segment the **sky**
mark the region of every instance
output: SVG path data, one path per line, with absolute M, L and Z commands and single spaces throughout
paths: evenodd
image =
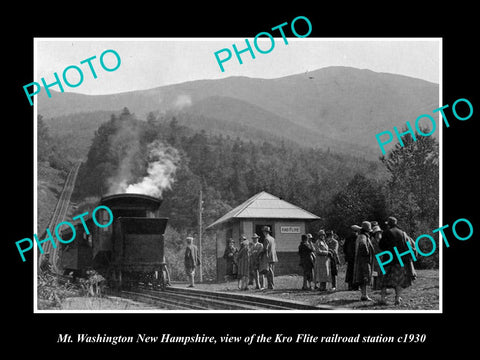
M 441 38 L 368 38 L 362 39 L 326 38 L 287 38 L 287 45 L 281 37 L 277 37 L 273 48 L 268 54 L 262 54 L 256 50 L 252 39 L 248 38 L 255 55 L 254 60 L 248 51 L 241 54 L 243 64 L 239 63 L 232 48 L 234 43 L 240 51 L 246 48 L 245 38 L 96 38 L 35 38 L 35 61 L 36 77 L 32 81 L 40 82 L 43 77 L 47 84 L 54 82 L 54 71 L 61 78 L 65 68 L 71 65 L 76 65 L 82 70 L 84 78 L 78 87 L 71 88 L 64 85 L 64 92 L 68 91 L 92 95 L 117 93 L 144 89 L 202 79 L 218 79 L 233 76 L 244 76 L 258 78 L 276 78 L 310 71 L 329 66 L 346 66 L 409 76 L 440 84 L 441 62 Z M 103 70 L 99 62 L 100 56 L 104 51 L 110 49 L 116 51 L 122 60 L 117 70 L 109 72 Z M 216 59 L 214 53 L 227 47 L 232 53 L 231 59 L 223 63 L 225 71 L 221 71 Z M 106 53 L 104 59 L 106 67 L 114 67 L 117 61 L 112 53 Z M 68 79 L 72 85 L 80 81 L 76 70 L 72 69 L 67 71 Z M 268 37 L 260 37 L 258 43 L 260 49 L 267 50 L 272 46 Z M 91 62 L 98 77 L 94 79 L 87 63 L 80 64 L 80 61 L 96 56 Z M 222 52 L 219 56 L 223 58 L 228 53 Z M 57 85 L 52 90 L 59 90 Z

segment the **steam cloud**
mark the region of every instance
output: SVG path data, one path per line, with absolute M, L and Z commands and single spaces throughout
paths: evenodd
M 164 190 L 170 189 L 174 181 L 174 175 L 180 158 L 178 152 L 175 148 L 169 147 L 158 141 L 156 141 L 150 144 L 149 158 L 149 162 L 147 171 L 148 175 L 139 182 L 135 184 L 128 185 L 125 190 L 126 193 L 139 193 L 156 197 L 161 197 Z
M 178 96 L 174 102 L 174 108 L 177 110 L 181 110 L 186 107 L 188 107 L 192 105 L 192 101 L 190 96 L 188 95 L 183 94 Z
M 109 193 L 136 193 L 158 197 L 162 196 L 163 191 L 170 189 L 174 181 L 174 177 L 180 158 L 178 151 L 174 148 L 166 145 L 157 140 L 148 145 L 148 159 L 147 175 L 137 183 L 129 184 L 132 178 L 131 169 L 131 160 L 136 156 L 127 154 L 120 165 L 118 174 L 114 179 L 110 179 Z

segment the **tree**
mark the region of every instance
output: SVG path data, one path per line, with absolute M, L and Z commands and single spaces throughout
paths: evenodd
M 397 144 L 387 155 L 379 158 L 388 171 L 390 176 L 386 186 L 388 207 L 392 215 L 397 217 L 406 231 L 417 236 L 438 227 L 439 203 L 439 153 L 437 140 L 433 136 L 424 137 L 415 132 L 416 142 L 409 133 L 402 138 L 404 146 Z M 420 129 L 423 133 L 428 133 L 429 129 Z
M 350 226 L 354 224 L 360 225 L 362 221 L 380 221 L 386 218 L 387 215 L 385 198 L 381 190 L 381 186 L 373 180 L 367 178 L 361 174 L 356 174 L 346 187 L 335 195 L 332 200 L 328 214 L 326 224 L 327 228 L 333 230 L 341 236 L 346 237 L 350 232 Z
M 51 151 L 52 141 L 49 133 L 48 128 L 44 121 L 42 116 L 38 114 L 37 119 L 37 153 L 38 161 L 47 161 Z

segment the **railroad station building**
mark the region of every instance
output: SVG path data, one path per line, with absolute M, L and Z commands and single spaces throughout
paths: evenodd
M 250 242 L 253 233 L 257 233 L 263 240 L 261 228 L 266 225 L 271 228 L 272 235 L 276 241 L 276 249 L 278 257 L 278 262 L 275 266 L 275 274 L 280 275 L 300 273 L 298 247 L 301 237 L 306 231 L 306 224 L 312 221 L 319 220 L 319 217 L 299 207 L 266 192 L 260 192 L 230 211 L 207 227 L 207 229 L 215 231 L 216 237 L 217 281 L 223 281 L 226 271 L 226 264 L 223 256 L 228 240 L 233 239 L 237 248 L 239 247 L 239 237 L 244 234 Z

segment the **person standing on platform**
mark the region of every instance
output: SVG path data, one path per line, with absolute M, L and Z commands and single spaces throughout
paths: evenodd
M 250 249 L 250 273 L 253 279 L 252 285 L 253 283 L 256 289 L 260 289 L 264 287 L 263 275 L 260 283 L 260 273 L 259 275 L 260 268 L 260 255 L 263 249 L 263 245 L 257 241 L 261 237 L 255 233 L 252 237 L 252 241 Z
M 374 258 L 372 276 L 373 280 L 372 285 L 372 290 L 381 290 L 382 286 L 383 275 L 378 262 Z M 382 251 L 379 246 L 379 244 L 382 238 L 382 234 L 383 232 L 380 227 L 377 225 L 372 227 L 372 238 L 371 240 L 374 252 L 374 256 Z
M 235 261 L 236 254 L 238 250 L 237 249 L 234 245 L 234 241 L 233 239 L 229 239 L 228 244 L 225 250 L 223 257 L 225 259 L 226 263 L 226 271 L 225 280 L 227 281 L 231 279 L 235 279 L 237 274 L 237 267 Z
M 275 239 L 270 234 L 271 231 L 269 226 L 263 226 L 262 230 L 264 237 L 264 256 L 268 264 L 267 273 L 266 271 L 267 283 L 268 289 L 274 289 L 274 267 L 276 262 L 278 262 L 278 256 L 277 258 Z
M 246 237 L 242 236 L 239 248 L 237 255 L 238 277 L 238 288 L 241 290 L 248 290 L 249 263 L 249 245 L 248 241 Z
M 353 287 L 353 272 L 355 256 L 355 249 L 356 239 L 361 228 L 360 226 L 356 225 L 351 225 L 352 234 L 346 238 L 343 246 L 343 250 L 345 258 L 345 262 L 347 263 L 347 267 L 345 277 L 345 283 L 347 283 L 348 289 L 350 291 L 354 290 L 358 290 L 358 287 Z
M 384 266 L 385 274 L 382 281 L 381 304 L 386 304 L 386 288 L 395 288 L 395 305 L 399 305 L 401 302 L 401 293 L 403 289 L 411 286 L 417 275 L 413 264 L 413 260 L 411 256 L 407 254 L 402 260 L 405 266 L 401 266 L 397 257 L 394 257 L 392 261 Z M 384 232 L 382 238 L 379 243 L 379 246 L 382 251 L 390 251 L 395 254 L 394 247 L 396 247 L 397 251 L 401 254 L 410 250 L 415 253 L 415 246 L 413 240 L 402 230 L 397 227 L 397 219 L 394 217 L 388 217 L 386 224 L 388 225 L 389 229 Z
M 326 232 L 326 239 L 325 241 L 328 247 L 330 262 L 330 271 L 331 275 L 332 291 L 336 291 L 338 270 L 337 267 L 339 263 L 338 250 L 339 245 L 337 240 L 334 237 L 334 232 L 330 230 Z
M 311 234 L 306 234 L 301 236 L 301 242 L 298 248 L 298 252 L 300 257 L 300 265 L 303 270 L 303 283 L 302 290 L 311 290 L 311 284 L 313 280 L 313 271 L 315 260 L 314 249 L 312 244 L 309 238 L 312 238 Z
M 327 282 L 331 281 L 330 265 L 329 250 L 325 240 L 326 235 L 324 230 L 319 230 L 317 239 L 314 245 L 315 250 L 315 254 L 314 277 L 315 289 L 319 289 L 321 291 L 325 291 Z
M 374 258 L 374 253 L 370 238 L 370 234 L 372 230 L 371 223 L 363 220 L 361 229 L 356 241 L 355 257 L 353 277 L 353 285 L 360 287 L 361 293 L 361 301 L 373 300 L 367 295 L 367 286 L 371 284 L 372 270 Z
M 193 243 L 193 237 L 186 237 L 186 246 L 184 258 L 185 271 L 188 279 L 189 283 L 188 287 L 194 287 L 194 281 L 195 271 L 196 267 L 200 265 L 200 261 L 199 256 L 198 249 Z

